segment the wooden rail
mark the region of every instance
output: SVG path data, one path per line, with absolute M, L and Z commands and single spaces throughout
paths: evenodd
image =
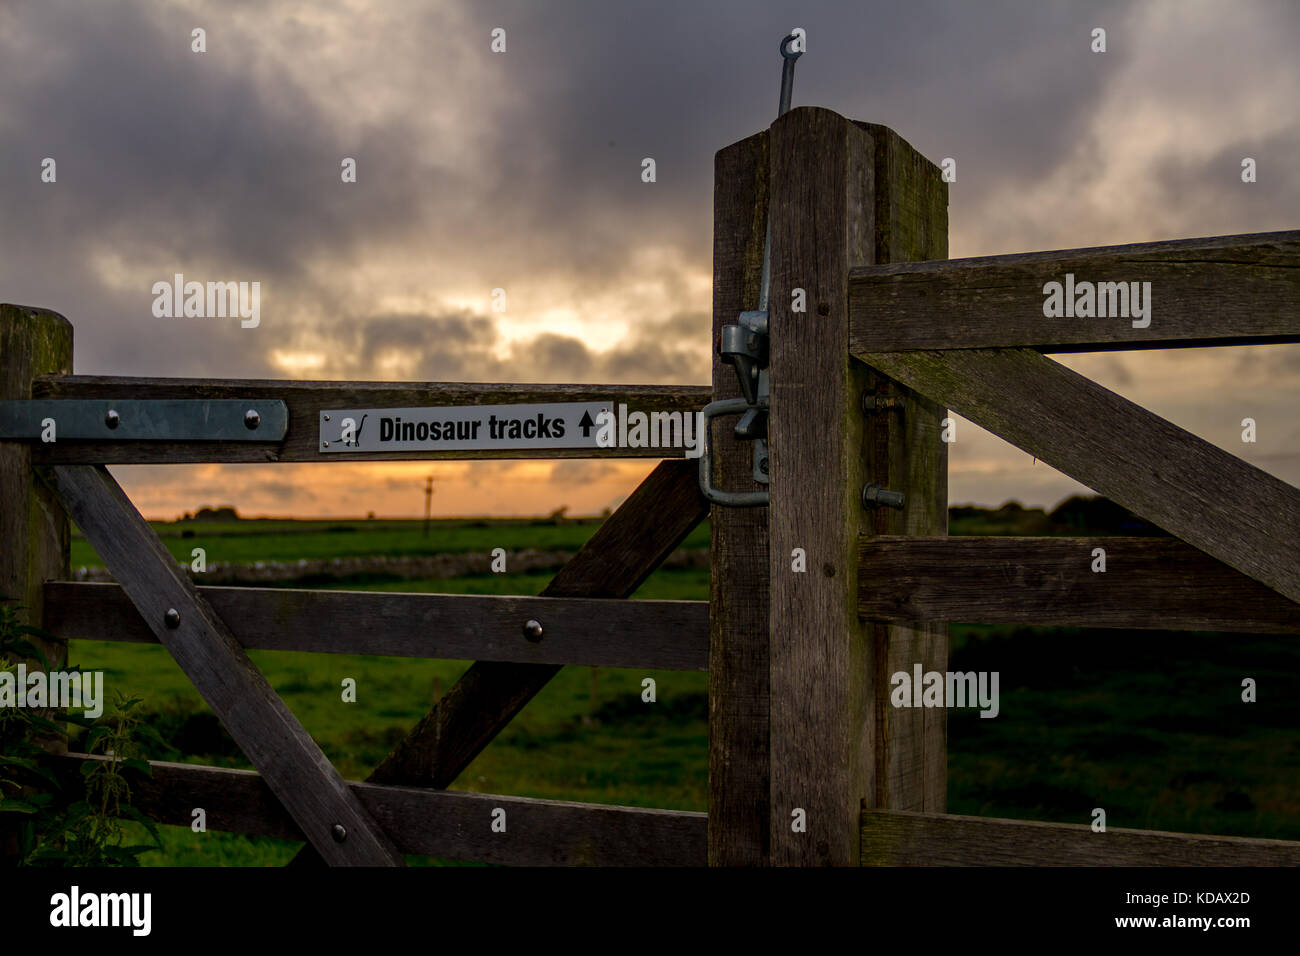
M 1095 833 L 1090 825 L 1053 823 L 955 815 L 892 811 L 864 811 L 861 818 L 861 865 L 867 866 L 1300 866 L 1300 842 L 1111 828 Z
M 406 657 L 680 670 L 708 669 L 708 604 L 702 601 L 636 601 L 603 599 L 429 594 L 234 587 L 198 587 L 198 591 L 247 650 L 285 650 Z M 47 628 L 67 639 L 157 643 L 157 638 L 125 592 L 117 584 L 50 582 L 43 589 Z M 522 627 L 530 618 L 543 624 L 543 638 L 535 643 L 525 638 Z
M 137 607 L 141 608 L 152 631 L 163 644 L 321 856 L 335 865 L 403 865 L 390 837 L 371 818 L 315 743 L 169 554 L 160 540 L 104 467 L 58 465 L 48 477 L 66 512 L 73 518 Z
M 388 834 L 402 853 L 498 864 L 530 866 L 573 865 L 616 866 L 703 866 L 706 861 L 706 817 L 704 813 L 647 809 L 348 782 L 350 793 Z M 208 829 L 281 839 L 304 840 L 303 834 L 260 775 L 251 771 L 151 761 L 151 775 L 131 777 L 131 806 L 164 825 L 192 826 L 194 807 L 204 808 Z M 68 786 L 81 787 L 81 764 L 107 758 L 70 753 L 49 761 Z M 504 809 L 505 832 L 493 832 L 493 813 Z
M 1294 601 L 1300 601 L 1300 537 L 1289 530 L 1300 527 L 1300 490 L 1218 448 L 1037 352 L 1026 349 L 963 349 L 860 354 L 860 358 L 1104 495 L 1174 535 Z
M 901 623 L 934 620 L 968 623 L 1300 634 L 1300 605 L 1177 539 L 1153 537 L 881 537 L 860 539 L 858 614 L 868 619 Z M 1106 572 L 1093 572 L 1094 550 L 1105 549 Z
M 951 260 L 868 266 L 853 270 L 850 280 L 850 332 L 855 352 L 1006 347 L 1028 347 L 1050 352 L 1300 342 L 1300 231 L 1277 232 Z M 1120 283 L 1149 282 L 1151 319 L 1146 328 L 1135 328 L 1129 317 L 1045 317 L 1045 284 L 1066 281 L 1067 273 L 1079 284 Z M 1119 302 L 1120 288 L 1102 290 L 1109 313 Z
M 324 409 L 438 407 L 555 402 L 608 401 L 627 404 L 630 410 L 695 413 L 709 400 L 709 389 L 701 386 L 622 386 L 252 380 L 213 380 L 64 375 L 39 377 L 33 387 L 33 398 L 48 399 L 273 399 L 285 402 L 289 411 L 288 431 L 282 442 L 60 442 L 32 445 L 32 457 L 39 464 L 294 462 L 512 458 L 682 458 L 681 448 L 570 448 L 428 451 L 424 450 L 349 452 L 343 455 L 320 452 L 318 414 Z

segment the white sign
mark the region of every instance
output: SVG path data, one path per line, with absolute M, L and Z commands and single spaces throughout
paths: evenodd
M 596 448 L 601 414 L 612 415 L 612 402 L 580 402 L 508 405 L 333 410 L 322 410 L 319 425 L 319 449 L 322 453 L 559 448 Z

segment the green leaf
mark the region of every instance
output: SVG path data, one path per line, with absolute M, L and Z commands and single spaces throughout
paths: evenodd
M 57 734 L 63 737 L 68 737 L 67 731 L 59 725 L 42 716 L 28 712 L 28 718 L 32 724 L 46 730 Z
M 61 860 L 66 861 L 72 858 L 67 852 L 59 849 L 47 847 L 40 847 L 32 857 L 33 860 L 46 861 Z
M 158 846 L 157 848 L 161 849 L 161 838 L 154 821 L 148 817 L 135 807 L 128 804 L 121 808 L 123 813 L 130 818 L 141 824 L 154 839 Z
M 6 798 L 0 802 L 0 813 L 7 812 L 11 812 L 29 814 L 36 813 L 40 808 L 27 801 L 14 798 Z
M 126 758 L 121 761 L 122 768 L 129 769 L 138 772 L 146 776 L 152 777 L 152 768 L 148 761 L 138 758 Z

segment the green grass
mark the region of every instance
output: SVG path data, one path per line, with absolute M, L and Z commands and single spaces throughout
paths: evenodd
M 433 522 L 429 534 L 424 536 L 421 521 L 267 521 L 151 523 L 175 559 L 189 563 L 193 548 L 204 547 L 207 562 L 248 563 L 259 561 L 294 561 L 377 555 L 395 556 L 489 551 L 495 548 L 577 551 L 598 528 L 596 521 L 555 524 L 542 522 L 449 520 Z M 71 546 L 71 567 L 102 566 L 102 562 L 82 535 L 74 534 Z M 682 545 L 687 548 L 706 548 L 710 545 L 707 521 L 696 528 Z M 183 532 L 194 532 L 191 537 L 182 537 Z
M 974 709 L 949 712 L 949 812 L 1088 824 L 1094 806 L 1106 809 L 1108 826 L 1300 840 L 1300 645 L 1293 637 L 953 626 L 949 669 L 999 671 L 1001 716 L 982 720 Z M 672 809 L 704 810 L 707 784 L 707 674 L 610 669 L 592 669 L 566 667 L 460 777 L 455 789 Z M 447 691 L 468 663 L 302 653 L 254 652 L 253 659 L 346 778 L 362 779 L 428 709 L 436 688 Z M 303 533 L 298 526 L 237 535 L 212 532 L 208 539 L 254 560 L 379 553 L 531 547 L 576 548 L 595 525 L 539 526 L 521 522 L 443 527 L 423 540 L 417 524 L 351 532 Z M 106 686 L 143 694 L 154 724 L 177 749 L 150 757 L 246 768 L 244 759 L 165 651 L 161 647 L 77 641 L 70 654 L 82 667 L 106 670 Z M 279 865 L 297 851 L 294 843 L 164 827 L 165 851 L 145 857 L 151 865 Z M 549 574 L 477 576 L 435 581 L 331 582 L 337 588 L 487 594 L 537 594 L 551 578 Z M 660 570 L 639 590 L 637 598 L 707 599 L 707 571 Z M 339 699 L 342 678 L 357 679 L 358 701 L 347 705 Z M 1259 703 L 1240 702 L 1242 677 L 1258 681 Z M 641 680 L 650 675 L 658 682 L 658 702 L 641 702 Z M 180 557 L 199 539 L 166 538 Z M 688 546 L 708 546 L 706 529 L 697 529 Z
M 953 627 L 950 670 L 997 670 L 1000 674 L 1000 717 L 983 720 L 975 710 L 953 710 L 949 717 L 949 812 L 1090 824 L 1093 807 L 1105 808 L 1108 826 L 1300 840 L 1300 645 L 1291 637 L 1063 629 Z M 1254 677 L 1260 690 L 1257 703 L 1242 702 L 1242 678 Z

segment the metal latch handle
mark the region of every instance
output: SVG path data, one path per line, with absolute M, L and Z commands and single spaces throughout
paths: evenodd
M 756 407 L 766 410 L 768 406 L 766 400 L 754 406 L 743 398 L 734 398 L 712 402 L 705 406 L 701 413 L 702 417 L 700 434 L 699 485 L 701 491 L 708 501 L 721 505 L 736 507 L 758 507 L 770 505 L 770 491 L 730 492 L 716 488 L 712 483 L 711 464 L 712 455 L 711 422 L 713 418 L 725 415 L 742 414 Z

